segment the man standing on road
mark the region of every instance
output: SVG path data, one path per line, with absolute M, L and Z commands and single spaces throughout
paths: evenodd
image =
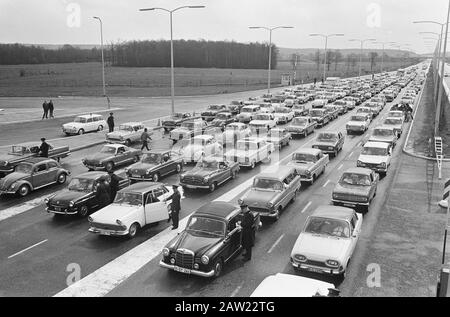
M 178 192 L 178 187 L 177 185 L 173 185 L 173 195 L 172 195 L 166 199 L 166 201 L 171 200 L 172 200 L 172 204 L 171 202 L 172 208 L 171 217 L 173 225 L 172 230 L 174 230 L 178 228 L 179 220 L 179 213 L 181 208 L 180 203 L 181 199 L 181 195 L 179 191 Z
M 110 192 L 111 192 L 110 196 L 111 202 L 113 202 L 119 189 L 119 185 L 120 179 L 113 171 L 109 171 L 108 173 L 110 177 L 110 183 L 109 181 L 110 188 Z
M 98 202 L 100 207 L 105 207 L 111 203 L 111 197 L 109 191 L 109 189 L 104 179 L 101 179 L 98 183 L 97 185 L 96 198 Z
M 50 118 L 54 118 L 54 105 L 51 99 L 50 102 L 49 101 L 48 106 L 50 114 Z
M 43 112 L 42 121 L 44 118 L 48 119 L 48 116 L 49 106 L 46 100 L 45 100 L 42 106 L 43 108 Z
M 243 212 L 243 218 L 240 225 L 242 228 L 242 246 L 245 251 L 244 258 L 245 262 L 251 260 L 252 254 L 252 248 L 254 245 L 254 241 L 253 228 L 254 218 L 247 205 L 240 205 Z
M 50 147 L 48 143 L 46 143 L 46 139 L 45 138 L 41 138 L 42 143 L 39 149 L 39 156 L 42 157 L 48 158 L 48 154 L 49 150 Z
M 315 87 L 317 82 L 317 78 L 314 78 L 314 87 Z
M 148 142 L 150 139 L 150 141 L 152 140 L 148 132 L 148 130 L 149 129 L 145 128 L 144 131 L 141 136 L 141 140 L 143 144 L 141 148 L 141 152 L 145 147 L 147 150 L 147 151 L 151 151 L 150 150 L 148 146 Z
M 109 133 L 114 132 L 114 126 L 115 126 L 113 113 L 110 113 L 110 115 L 107 120 L 107 122 L 109 129 Z

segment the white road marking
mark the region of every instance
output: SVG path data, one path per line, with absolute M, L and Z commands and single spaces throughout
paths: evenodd
M 46 239 L 29 247 L 12 255 L 7 258 L 10 259 L 27 251 L 44 243 L 48 241 L 48 239 Z
M 353 155 L 354 153 L 355 152 L 351 152 L 349 156 L 350 159 Z
M 302 214 L 306 212 L 307 209 L 312 205 L 312 201 L 308 202 L 308 203 L 303 209 L 301 212 Z
M 244 283 L 245 282 L 241 282 L 241 284 L 234 290 L 230 296 L 231 297 L 235 297 L 241 289 Z
M 57 193 L 53 194 L 44 196 L 45 197 L 38 198 L 22 204 L 20 205 L 5 209 L 0 211 L 0 221 L 2 221 L 9 218 L 14 216 L 25 212 L 29 210 L 37 207 L 45 202 L 45 199 Z
M 345 165 L 341 164 L 338 168 L 337 170 L 343 169 L 341 168 Z
M 330 182 L 330 180 L 325 181 L 327 182 L 321 187 L 325 188 Z
M 272 246 L 268 251 L 268 254 L 271 254 L 272 252 L 279 243 L 280 243 L 284 236 L 284 234 L 282 234 L 275 242 Z

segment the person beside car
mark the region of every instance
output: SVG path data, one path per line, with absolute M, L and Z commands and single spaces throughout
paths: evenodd
M 243 218 L 240 225 L 242 228 L 242 246 L 245 251 L 243 255 L 245 261 L 250 261 L 252 256 L 252 248 L 254 245 L 253 224 L 254 220 L 253 216 L 249 209 L 247 205 L 243 204 L 241 207 L 243 214 Z
M 105 207 L 111 203 L 111 199 L 110 190 L 104 179 L 100 179 L 97 184 L 96 197 L 100 207 L 102 208 Z
M 110 177 L 109 188 L 110 186 L 110 198 L 111 202 L 113 202 L 119 189 L 119 185 L 120 179 L 113 171 L 109 171 L 108 173 Z
M 41 157 L 48 158 L 48 154 L 50 147 L 48 143 L 46 143 L 46 139 L 45 138 L 41 138 L 42 143 L 39 149 L 39 156 Z
M 151 140 L 152 140 L 148 132 L 148 130 L 149 129 L 145 128 L 143 134 L 142 132 L 141 138 L 142 144 L 141 151 L 145 148 L 148 150 L 146 151 L 150 151 L 149 147 L 148 146 L 148 141 Z

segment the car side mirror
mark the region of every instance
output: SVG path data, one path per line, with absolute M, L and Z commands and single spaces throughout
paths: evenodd
M 225 238 L 223 242 L 226 244 L 227 244 L 231 241 L 231 237 L 229 233 Z

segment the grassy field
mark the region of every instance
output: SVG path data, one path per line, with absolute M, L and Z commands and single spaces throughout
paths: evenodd
M 78 64 L 52 64 L 0 66 L 0 96 L 5 97 L 21 96 L 26 97 L 87 96 L 98 96 L 102 94 L 101 63 L 80 63 Z M 197 69 L 177 68 L 175 72 L 176 82 L 176 92 L 177 96 L 229 93 L 248 90 L 263 89 L 267 84 L 267 70 L 219 69 Z M 111 96 L 138 97 L 165 96 L 170 95 L 170 68 L 140 68 L 106 67 L 107 94 Z M 320 78 L 322 73 L 322 66 L 318 72 L 316 64 L 310 63 L 302 63 L 298 68 L 297 76 L 298 82 L 312 82 L 314 78 Z M 358 75 L 358 67 L 348 67 L 343 63 L 338 65 L 337 70 L 332 64 L 327 75 L 332 76 L 349 77 Z M 280 62 L 278 69 L 272 71 L 272 86 L 281 85 L 281 74 L 293 71 L 289 62 Z M 393 70 L 402 66 L 398 64 L 385 65 Z M 363 65 L 363 69 L 370 69 L 369 65 Z

